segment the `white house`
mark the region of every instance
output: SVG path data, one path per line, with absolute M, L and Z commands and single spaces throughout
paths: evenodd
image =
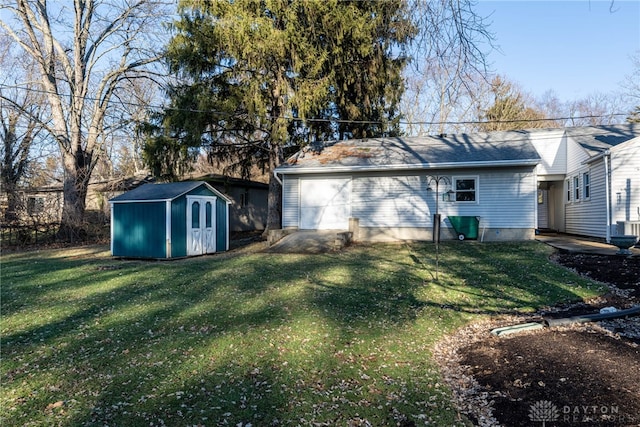
M 541 160 L 527 134 L 513 131 L 487 134 L 408 138 L 379 138 L 333 142 L 317 147 L 307 147 L 274 171 L 283 184 L 283 228 L 353 230 L 358 241 L 427 240 L 432 238 L 434 214 L 439 213 L 442 219 L 442 238 L 456 237 L 451 222 L 445 219 L 450 216 L 480 217 L 479 229 L 483 240 L 520 240 L 533 238 L 536 227 L 536 205 L 537 183 L 535 169 Z
M 623 234 L 640 234 L 640 125 L 618 125 L 530 131 L 535 136 L 532 141 L 540 155 L 541 161 L 536 170 L 538 178 L 538 228 L 600 238 L 609 241 L 610 235 Z
M 407 138 L 378 138 L 332 142 L 305 148 L 273 172 L 283 185 L 282 228 L 356 230 L 356 239 L 363 241 L 399 240 L 431 240 L 435 212 L 441 214 L 443 238 L 457 236 L 448 216 L 480 217 L 479 238 L 486 241 L 533 239 L 536 229 L 547 229 L 608 239 L 612 233 L 634 232 L 640 209 L 640 126 L 621 125 L 617 126 L 545 129 Z

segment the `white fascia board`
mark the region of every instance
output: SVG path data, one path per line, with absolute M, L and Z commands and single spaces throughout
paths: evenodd
M 511 160 L 479 162 L 457 162 L 409 165 L 355 166 L 332 166 L 289 168 L 277 168 L 275 172 L 282 175 L 293 174 L 312 174 L 332 172 L 348 172 L 371 171 L 382 171 L 395 170 L 399 171 L 414 170 L 447 169 L 466 169 L 475 168 L 502 167 L 535 166 L 539 164 L 540 159 L 525 159 L 515 161 Z

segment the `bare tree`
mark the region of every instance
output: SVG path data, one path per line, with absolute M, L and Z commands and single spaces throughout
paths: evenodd
M 39 108 L 36 104 L 31 108 L 25 98 L 18 104 L 25 109 L 30 109 L 27 113 L 0 98 L 0 178 L 0 182 L 7 199 L 7 207 L 4 213 L 4 220 L 9 222 L 17 219 L 17 208 L 19 204 L 18 195 L 18 185 L 21 179 L 26 176 L 31 145 L 39 130 L 39 124 L 30 118 L 29 114 L 38 114 L 32 110 Z
M 618 114 L 622 107 L 622 101 L 620 96 L 614 93 L 605 94 L 603 93 L 594 93 L 584 98 L 568 103 L 568 126 L 592 126 L 616 124 L 621 122 L 625 119 Z
M 65 175 L 63 185 L 64 197 L 59 237 L 73 241 L 82 230 L 88 184 L 106 136 L 116 124 L 111 121 L 112 107 L 116 102 L 128 99 L 127 94 L 121 91 L 124 81 L 139 78 L 150 71 L 148 66 L 160 58 L 155 49 L 164 43 L 151 40 L 156 29 L 161 28 L 158 21 L 167 15 L 159 2 L 150 0 L 127 0 L 119 2 L 92 0 L 73 0 L 73 9 L 69 11 L 67 2 L 50 4 L 45 0 L 16 0 L 14 4 L 1 6 L 14 19 L 0 21 L 0 25 L 37 64 L 40 90 L 45 94 L 52 121 L 43 125 L 59 145 Z
M 622 85 L 624 98 L 628 99 L 628 103 L 632 106 L 626 121 L 634 123 L 640 123 L 640 49 L 631 58 L 633 68 L 631 74 L 625 76 L 625 80 Z
M 28 77 L 33 75 L 33 64 L 25 54 L 14 51 L 15 45 L 10 38 L 0 34 L 0 62 L 7 68 L 2 74 L 0 90 L 0 181 L 2 192 L 6 196 L 7 205 L 3 217 L 3 221 L 10 222 L 18 219 L 18 209 L 20 205 L 18 190 L 19 185 L 28 177 L 28 171 L 31 161 L 31 151 L 42 129 L 41 123 L 45 121 L 42 95 L 35 90 L 35 86 L 27 82 L 27 89 L 16 87 L 13 83 L 18 76 L 24 76 Z
M 407 88 L 402 105 L 402 113 L 409 123 L 404 130 L 411 134 L 446 133 L 444 132 L 466 130 L 466 125 L 462 122 L 470 120 L 472 113 L 471 108 L 479 94 L 485 88 L 487 68 L 485 61 L 487 50 L 493 49 L 493 35 L 489 32 L 486 20 L 474 11 L 474 2 L 469 0 L 410 0 L 411 8 L 415 12 L 419 34 L 412 46 L 413 66 L 406 69 Z

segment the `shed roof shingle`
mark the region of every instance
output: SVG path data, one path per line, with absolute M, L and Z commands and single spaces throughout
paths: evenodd
M 201 181 L 189 181 L 187 182 L 181 182 L 154 184 L 152 183 L 143 185 L 123 194 L 113 198 L 109 201 L 113 202 L 134 201 L 167 200 L 172 200 L 202 185 L 208 185 Z
M 455 167 L 459 165 L 476 166 L 536 164 L 541 159 L 530 141 L 530 136 L 527 132 L 513 131 L 444 136 L 377 138 L 331 142 L 306 148 L 290 158 L 278 170 L 283 173 L 319 168 L 325 169 L 353 169 L 420 168 Z

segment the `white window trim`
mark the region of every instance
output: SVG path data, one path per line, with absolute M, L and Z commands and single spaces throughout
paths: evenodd
M 575 202 L 579 202 L 582 200 L 580 192 L 581 192 L 580 180 L 580 176 L 579 174 L 572 176 L 572 181 L 573 199 Z
M 454 203 L 469 204 L 479 204 L 479 175 L 465 175 L 461 176 L 452 176 L 452 190 L 454 191 L 453 200 Z M 468 180 L 472 178 L 475 182 L 475 201 L 457 201 L 456 190 L 456 180 Z
M 573 200 L 572 178 L 568 178 L 566 179 L 565 180 L 565 185 L 567 186 L 564 199 L 565 199 L 565 204 L 570 204 Z

